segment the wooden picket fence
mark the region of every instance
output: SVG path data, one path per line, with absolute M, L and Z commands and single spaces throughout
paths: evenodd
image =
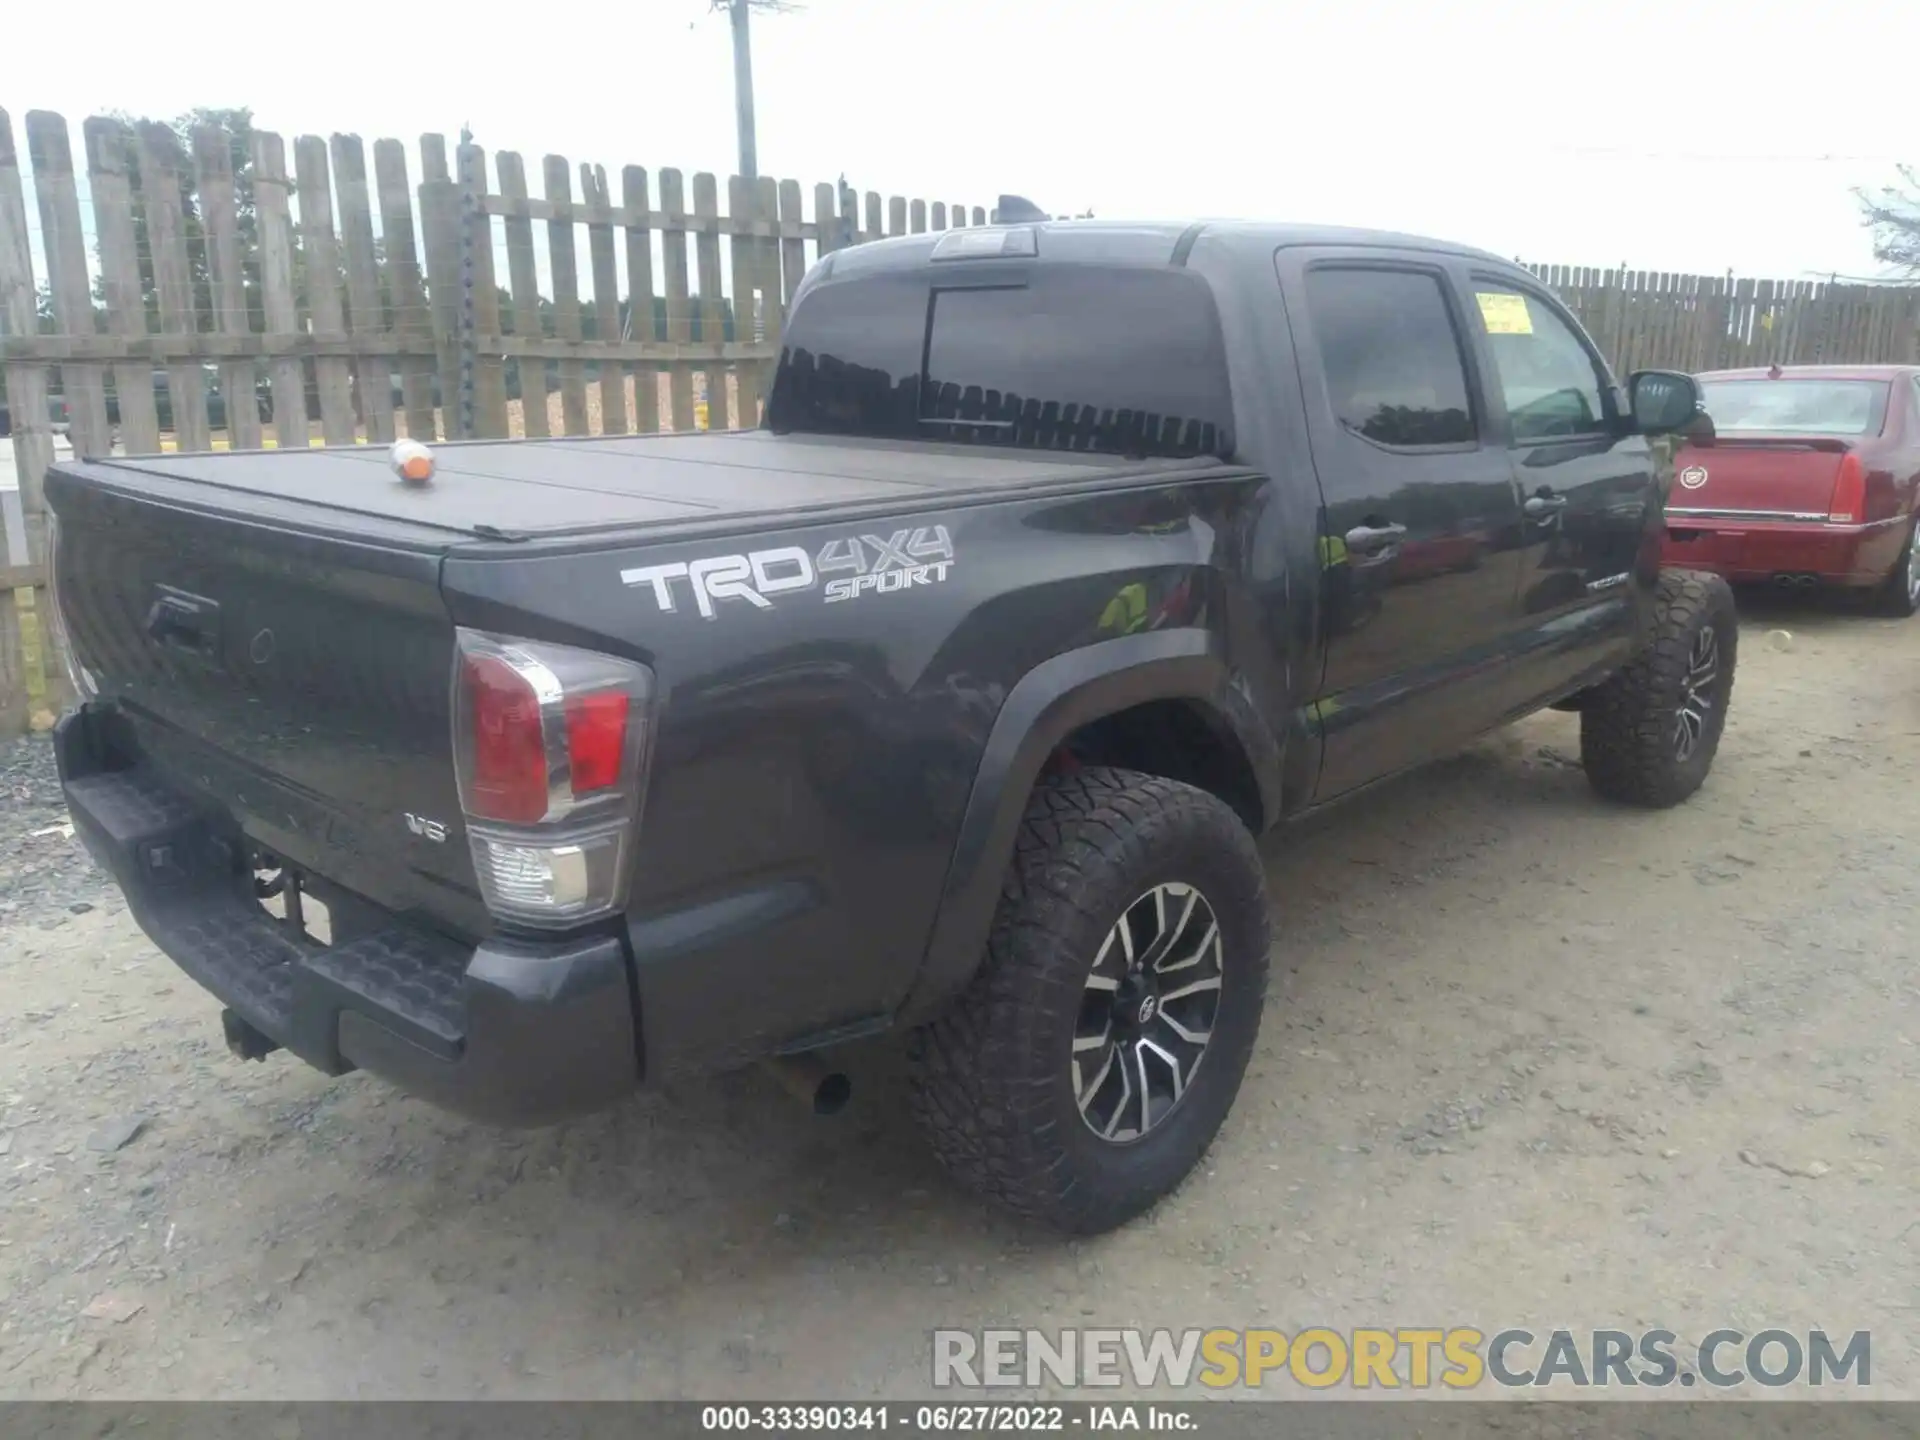
M 1807 281 L 1781 281 L 1531 264 L 1528 268 L 1558 293 L 1622 374 L 1641 368 L 1670 368 L 1691 372 L 1774 364 L 1855 363 L 1920 363 L 1920 287 Z
M 395 439 L 571 435 L 756 424 L 789 303 L 807 266 L 829 251 L 883 236 L 987 223 L 986 210 L 823 185 L 753 179 L 717 177 L 624 166 L 615 189 L 606 168 L 545 156 L 535 196 L 521 155 L 422 136 L 415 166 L 401 141 L 358 137 L 229 133 L 89 118 L 82 127 L 84 172 L 76 169 L 68 121 L 48 111 L 25 116 L 26 166 L 0 109 L 0 353 L 19 490 L 0 522 L 0 735 L 61 699 L 61 665 L 45 635 L 42 478 L 54 454 L 56 406 L 76 454 L 339 445 Z M 1911 360 L 1920 337 L 1920 291 L 1534 266 L 1573 306 L 1620 369 L 1826 360 Z
M 816 184 L 808 198 L 797 181 L 728 179 L 725 209 L 715 176 L 624 166 L 616 196 L 606 168 L 545 156 L 536 197 L 519 154 L 422 136 L 416 172 L 402 143 L 384 138 L 368 149 L 354 134 L 293 139 L 255 130 L 239 153 L 227 131 L 199 129 L 184 141 L 168 126 L 89 118 L 82 127 L 91 230 L 86 227 L 67 120 L 47 111 L 25 116 L 27 168 L 0 109 L 0 366 L 12 419 L 20 524 L 0 527 L 0 735 L 59 701 L 63 671 L 37 620 L 45 615 L 42 478 L 54 454 L 54 409 L 62 409 L 76 455 L 382 443 L 402 435 L 432 439 L 633 432 L 756 424 L 788 303 L 808 266 L 828 251 L 884 236 L 987 223 L 987 210 Z

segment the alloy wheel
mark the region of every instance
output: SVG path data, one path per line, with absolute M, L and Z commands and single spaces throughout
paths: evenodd
M 1120 1144 L 1137 1141 L 1165 1121 L 1186 1095 L 1208 1048 L 1219 1008 L 1223 975 L 1223 942 L 1213 908 L 1197 887 L 1170 881 L 1153 887 L 1130 904 L 1106 935 L 1085 982 L 1070 1058 L 1072 1088 L 1084 1124 L 1103 1140 Z
M 1677 714 L 1674 738 L 1676 759 L 1684 763 L 1694 754 L 1704 736 L 1715 701 L 1714 686 L 1719 674 L 1719 650 L 1717 634 L 1712 625 L 1705 625 L 1698 633 L 1691 648 L 1683 684 L 1683 695 Z

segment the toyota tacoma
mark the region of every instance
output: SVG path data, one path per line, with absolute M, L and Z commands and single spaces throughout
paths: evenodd
M 504 1125 L 557 1122 L 671 1077 L 765 1063 L 835 1099 L 820 1051 L 888 1031 L 906 1040 L 915 1109 L 941 1162 L 993 1201 L 1075 1232 L 1116 1227 L 1179 1184 L 1223 1124 L 1256 1041 L 1273 941 L 1258 835 L 1544 706 L 1578 710 L 1584 770 L 1607 801 L 1664 808 L 1696 791 L 1715 757 L 1735 671 L 1736 613 L 1722 580 L 1662 567 L 1665 447 L 1702 414 L 1692 378 L 1648 371 L 1619 382 L 1571 314 L 1528 273 L 1491 255 L 1407 236 L 1258 225 L 1004 224 L 860 245 L 823 257 L 799 287 L 757 431 L 65 461 L 49 475 L 55 608 L 81 701 L 57 726 L 57 754 L 74 822 L 155 944 L 222 1002 L 228 1043 L 248 1059 L 282 1048 L 331 1075 L 362 1068 L 455 1111 Z

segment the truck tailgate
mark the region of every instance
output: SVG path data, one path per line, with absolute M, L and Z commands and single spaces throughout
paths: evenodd
M 461 934 L 485 930 L 467 849 L 409 828 L 408 817 L 450 822 L 459 816 L 449 717 L 454 633 L 437 582 L 445 537 L 401 527 L 382 537 L 341 529 L 294 528 L 268 514 L 226 514 L 173 502 L 162 485 L 120 487 L 74 481 L 56 470 L 47 488 L 57 524 L 56 581 L 74 655 L 127 717 L 142 756 L 164 782 L 227 814 L 249 839 L 278 858 L 397 912 L 415 912 Z

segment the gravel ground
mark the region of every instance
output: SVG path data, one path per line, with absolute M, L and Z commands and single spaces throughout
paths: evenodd
M 67 915 L 109 903 L 118 906 L 118 891 L 89 861 L 72 836 L 49 743 L 38 740 L 0 743 L 0 948 L 0 965 L 8 965 L 21 926 L 58 927 Z
M 1912 1252 L 1920 1141 L 1913 1096 L 1920 1026 L 1909 940 L 1920 815 L 1907 802 L 1920 769 L 1920 628 L 1835 612 L 1773 610 L 1748 619 L 1731 726 L 1709 787 L 1680 811 L 1648 816 L 1600 806 L 1578 774 L 1575 718 L 1546 714 L 1285 836 L 1269 851 L 1277 934 L 1272 1008 L 1239 1104 L 1204 1170 L 1146 1221 L 1097 1242 L 1066 1243 L 983 1212 L 942 1183 L 905 1121 L 887 1049 L 852 1053 L 856 1103 L 837 1121 L 812 1122 L 757 1074 L 636 1100 L 610 1114 L 550 1131 L 503 1135 L 447 1117 L 359 1075 L 332 1083 L 283 1056 L 243 1066 L 221 1047 L 214 1003 L 152 950 L 58 824 L 52 764 L 43 741 L 0 752 L 0 1397 L 906 1397 L 928 1392 L 928 1329 L 940 1325 L 1306 1325 L 1665 1326 L 1695 1340 L 1714 1327 L 1872 1330 L 1875 1396 L 1920 1396 L 1911 1315 L 1920 1298 Z

